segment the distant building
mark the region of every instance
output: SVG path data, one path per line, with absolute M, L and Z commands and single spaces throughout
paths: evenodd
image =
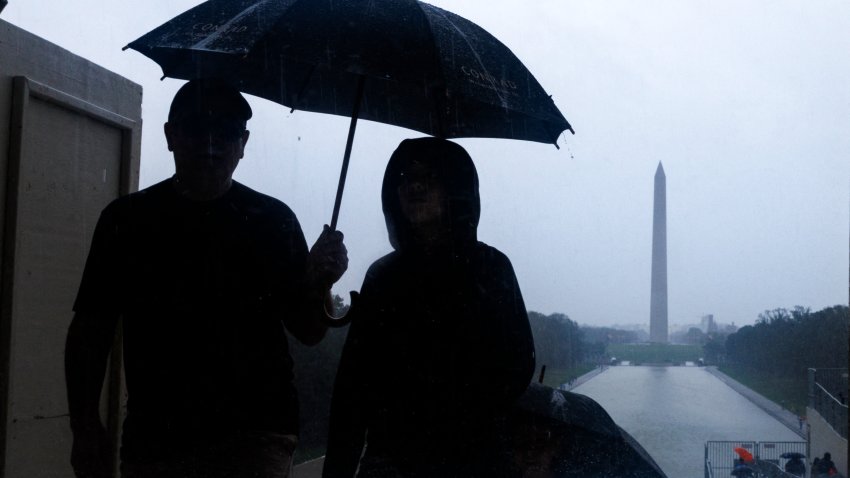
M 712 334 L 717 332 L 718 328 L 717 324 L 714 320 L 713 314 L 708 314 L 701 317 L 700 327 L 703 332 L 707 334 Z

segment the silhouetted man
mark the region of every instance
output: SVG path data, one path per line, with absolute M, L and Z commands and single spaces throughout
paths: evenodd
M 283 326 L 305 344 L 316 344 L 327 331 L 320 318 L 330 303 L 330 287 L 345 272 L 348 260 L 341 233 L 325 230 L 309 252 L 295 214 L 283 203 L 231 180 L 250 135 L 245 126 L 253 112 L 236 88 L 214 80 L 194 80 L 183 86 L 174 97 L 164 131 L 177 168 L 174 177 L 110 203 L 99 219 L 75 305 L 66 348 L 66 378 L 74 443 L 71 462 L 78 477 L 108 477 L 108 442 L 97 410 L 108 355 L 121 317 L 128 402 L 121 449 L 123 477 L 282 477 L 288 474 L 298 431 L 297 397 L 292 382 L 292 364 Z

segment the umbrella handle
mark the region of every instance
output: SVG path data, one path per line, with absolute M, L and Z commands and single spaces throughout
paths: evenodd
M 355 303 L 359 301 L 359 293 L 355 291 L 350 291 L 350 305 L 348 311 L 340 316 L 335 316 L 328 312 L 326 307 L 324 310 L 325 315 L 322 322 L 328 327 L 333 328 L 337 328 L 346 326 L 353 320 L 354 316 L 352 313 L 353 308 L 355 307 Z
M 359 74 L 354 104 L 344 155 L 331 221 L 329 226 L 331 231 L 335 231 L 337 224 L 345 182 L 346 178 L 360 106 L 363 94 L 365 80 L 365 76 Z M 350 303 L 349 310 L 340 316 L 335 316 L 328 312 L 325 307 L 323 321 L 327 327 L 334 328 L 344 327 L 350 323 L 354 316 L 350 313 L 359 297 L 358 291 L 350 291 Z
M 358 74 L 358 79 L 355 99 L 344 155 L 332 216 L 330 224 L 330 230 L 335 232 L 347 173 L 352 148 L 355 131 L 364 89 L 365 76 Z

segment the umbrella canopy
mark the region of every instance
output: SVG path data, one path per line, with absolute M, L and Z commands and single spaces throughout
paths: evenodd
M 525 476 L 566 476 L 608 478 L 665 478 L 665 474 L 638 442 L 615 423 L 603 408 L 593 400 L 583 395 L 557 390 L 535 383 L 531 383 L 507 419 L 514 459 Z
M 361 118 L 404 127 L 442 138 L 487 137 L 527 140 L 555 144 L 562 131 L 572 128 L 530 72 L 507 47 L 477 25 L 457 15 L 416 0 L 209 0 L 165 23 L 124 47 L 135 49 L 160 64 L 165 76 L 183 79 L 215 77 L 230 81 L 243 91 L 297 109 L 352 117 L 331 224 L 335 230 L 357 119 Z
M 184 79 L 218 77 L 229 80 L 245 92 L 286 105 L 294 109 L 349 116 L 360 103 L 359 118 L 401 126 L 439 137 L 494 137 L 554 143 L 562 132 L 572 128 L 534 77 L 507 47 L 474 23 L 442 9 L 413 0 L 210 0 L 173 19 L 127 45 L 159 63 L 165 76 Z M 357 91 L 360 78 L 364 79 L 361 99 Z
M 744 448 L 740 447 L 737 447 L 732 450 L 739 455 L 742 460 L 746 463 L 753 463 L 754 459 L 753 454 Z

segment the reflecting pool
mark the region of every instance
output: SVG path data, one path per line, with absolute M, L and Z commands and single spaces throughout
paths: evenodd
M 704 442 L 712 440 L 801 441 L 799 436 L 701 367 L 672 367 L 616 366 L 607 369 L 588 381 L 571 390 L 592 398 L 602 405 L 617 423 L 641 443 L 670 478 L 703 477 Z

